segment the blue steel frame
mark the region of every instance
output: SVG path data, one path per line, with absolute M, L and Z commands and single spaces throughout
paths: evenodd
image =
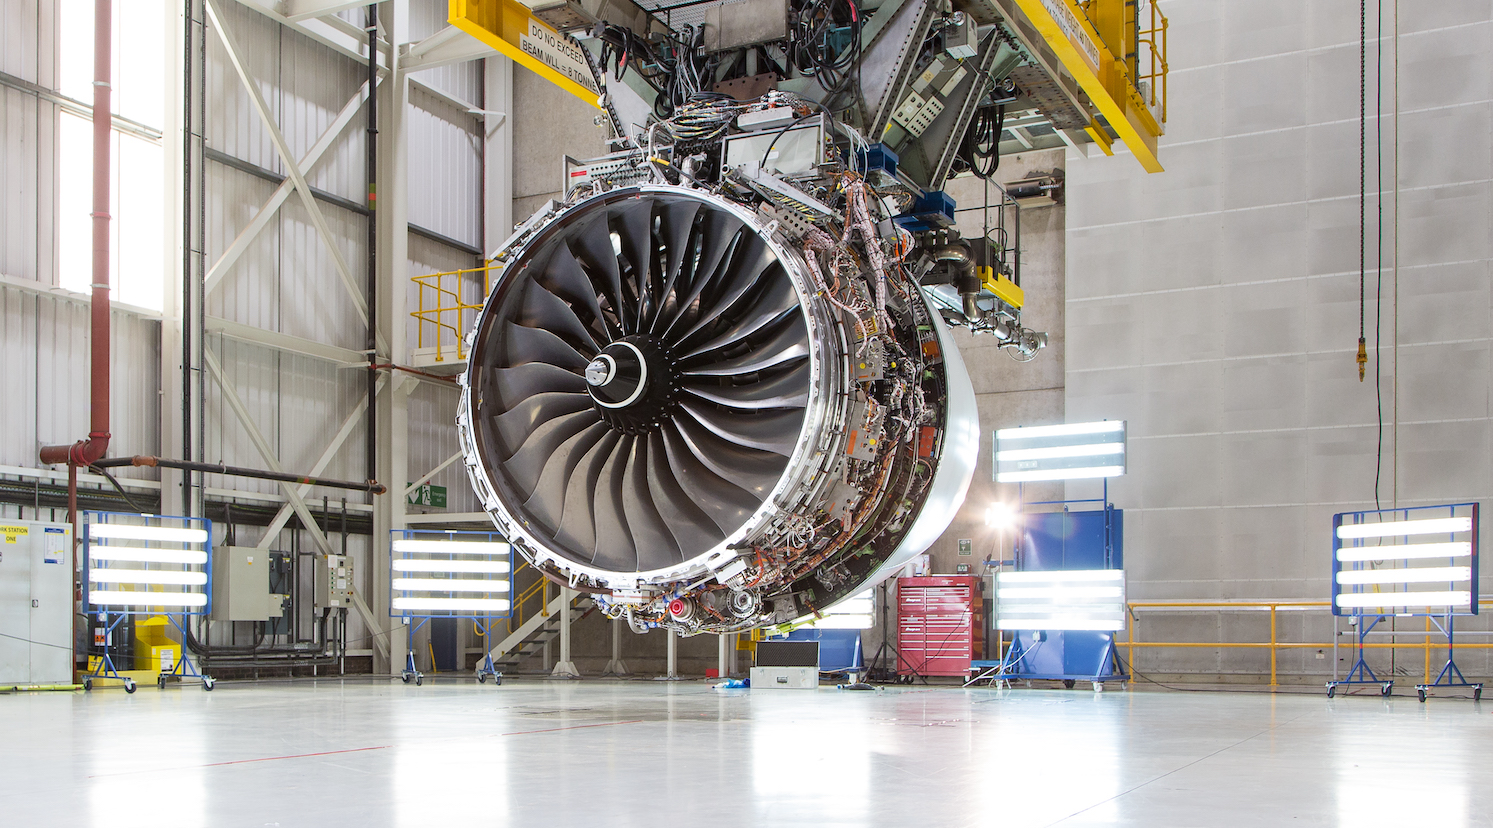
M 1454 660 L 1454 618 L 1459 615 L 1478 615 L 1478 566 L 1480 506 L 1477 502 L 1338 513 L 1334 515 L 1332 537 L 1331 605 L 1334 616 L 1352 617 L 1357 630 L 1357 655 L 1354 665 L 1344 679 L 1326 682 L 1327 695 L 1332 698 L 1340 686 L 1378 684 L 1384 697 L 1391 694 L 1394 679 L 1380 679 L 1366 663 L 1364 646 L 1367 635 L 1386 617 L 1427 617 L 1447 638 L 1448 660 L 1432 683 L 1416 685 L 1418 699 L 1424 703 L 1427 689 L 1438 687 L 1468 687 L 1473 689 L 1475 700 L 1481 698 L 1482 683 L 1468 683 Z M 1347 545 L 1338 535 L 1339 527 L 1371 523 L 1368 516 L 1381 516 L 1379 522 L 1411 520 L 1411 513 L 1445 511 L 1447 517 L 1471 517 L 1470 602 L 1468 611 L 1448 610 L 1442 613 L 1410 612 L 1366 612 L 1364 608 L 1341 608 L 1337 599 L 1344 594 L 1362 594 L 1362 589 L 1345 592 L 1337 577 L 1345 568 L 1337 553 L 1344 548 L 1362 548 L 1365 539 L 1354 539 Z M 1363 562 L 1355 562 L 1349 571 L 1360 571 L 1366 568 Z M 1419 514 L 1420 519 L 1431 518 L 1435 514 Z M 1471 513 L 1458 515 L 1459 508 Z
M 1100 663 L 1110 665 L 1111 674 L 1079 675 L 1014 672 L 1016 666 L 1038 650 L 1046 640 L 1045 634 L 1028 647 L 1021 643 L 1020 630 L 1013 630 L 1011 645 L 998 661 L 973 661 L 971 670 L 983 670 L 963 685 L 968 686 L 982 680 L 1001 682 L 1017 679 L 1028 680 L 1091 681 L 1098 690 L 1105 681 L 1128 681 L 1129 674 L 1118 668 L 1117 652 L 1113 633 L 1105 634 L 1107 641 Z M 1103 493 L 1101 498 L 1026 502 L 1024 496 L 1024 483 L 1018 483 L 1018 514 L 1026 514 L 1026 506 L 1063 506 L 1099 503 L 1104 513 L 1104 568 L 1114 568 L 1113 519 L 1113 504 L 1108 501 L 1108 478 L 1103 478 Z M 1022 565 L 1020 544 L 1021 534 L 1017 533 L 1012 552 L 1019 572 Z
M 488 642 L 493 620 L 511 618 L 513 611 L 512 602 L 514 570 L 514 555 L 511 546 L 508 556 L 509 571 L 508 575 L 510 608 L 506 613 L 490 613 L 479 616 L 444 613 L 438 614 L 422 614 L 410 612 L 394 612 L 391 594 L 391 617 L 401 617 L 410 628 L 406 642 L 412 642 L 416 634 L 432 618 L 470 619 L 482 632 L 483 639 Z M 496 532 L 444 530 L 406 530 L 390 530 L 391 542 L 391 581 L 399 575 L 393 569 L 393 562 L 397 560 L 392 550 L 392 542 L 397 539 L 462 540 L 509 543 L 508 539 Z M 502 677 L 491 657 L 491 646 L 485 646 L 484 661 L 477 668 L 476 675 L 480 683 L 484 683 L 490 678 L 500 685 Z M 406 663 L 400 678 L 406 683 L 413 679 L 417 685 L 423 683 L 423 674 L 416 667 L 413 647 L 412 643 L 407 648 Z M 418 619 L 416 623 L 410 625 L 410 619 Z
M 197 517 L 152 515 L 136 513 L 104 512 L 85 512 L 83 523 L 83 570 L 81 579 L 84 605 L 106 625 L 104 649 L 97 668 L 89 672 L 87 678 L 111 678 L 119 680 L 128 688 L 133 686 L 133 680 L 120 674 L 112 660 L 107 643 L 116 627 L 128 616 L 141 615 L 149 616 L 162 615 L 181 633 L 180 655 L 170 671 L 161 674 L 162 680 L 166 676 L 201 678 L 206 688 L 211 689 L 213 680 L 194 665 L 187 656 L 185 618 L 210 614 L 213 591 L 212 556 L 213 536 L 211 519 Z M 162 525 L 155 521 L 182 521 L 187 529 L 198 523 L 206 532 L 204 572 L 207 578 L 204 588 L 207 602 L 197 611 L 170 612 L 160 613 L 134 609 L 110 610 L 101 609 L 93 613 L 87 598 L 92 586 L 88 575 L 90 568 L 90 555 L 93 545 L 90 529 L 92 525 L 109 523 L 112 516 L 147 521 L 146 525 Z

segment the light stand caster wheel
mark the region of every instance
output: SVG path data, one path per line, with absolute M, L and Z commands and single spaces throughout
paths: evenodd
M 131 679 L 125 679 L 124 686 L 127 694 L 134 694 L 138 688 L 135 682 Z
M 479 684 L 485 684 L 487 679 L 486 673 L 478 672 L 477 677 Z
M 494 682 L 495 686 L 502 684 L 502 678 L 501 674 L 494 674 Z M 1480 690 L 1477 692 L 1480 693 Z
M 1387 697 L 1391 694 L 1392 688 L 1392 683 L 1386 683 L 1381 686 L 1381 696 Z
M 1062 681 L 1065 689 L 1073 689 L 1076 683 L 1075 680 L 1066 679 Z
M 210 693 L 215 687 L 215 679 L 205 676 L 202 678 L 203 684 L 203 690 Z
M 1473 701 L 1480 701 L 1482 692 L 1482 686 L 1478 685 L 1480 686 L 1475 687 L 1473 693 Z
M 1326 691 L 1326 696 L 1330 699 L 1335 697 L 1336 689 L 1335 685 L 1328 685 Z
M 166 679 L 165 675 L 158 675 L 156 683 L 159 689 L 164 690 L 166 683 Z
M 401 679 L 402 683 L 407 684 L 412 680 L 410 675 L 406 673 L 401 675 Z
M 93 682 L 91 677 L 85 677 L 83 680 L 83 688 L 86 692 L 91 691 L 93 686 Z
M 1424 703 L 1427 697 L 1426 690 L 1417 688 L 1417 694 L 1419 702 Z
M 415 682 L 416 686 L 421 686 L 423 683 L 423 674 L 417 674 L 415 678 Z

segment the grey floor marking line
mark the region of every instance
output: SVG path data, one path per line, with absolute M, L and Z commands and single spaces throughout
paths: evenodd
M 1117 800 L 1154 783 L 1262 736 L 1284 727 L 1313 714 L 1309 711 L 1287 721 L 1272 725 L 1259 732 L 1219 749 L 1131 787 L 1114 795 L 1047 824 L 1046 828 L 1059 825 L 1101 805 Z

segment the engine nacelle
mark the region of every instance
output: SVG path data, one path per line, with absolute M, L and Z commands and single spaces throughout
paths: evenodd
M 971 382 L 939 311 L 901 263 L 914 248 L 911 234 L 872 216 L 863 182 L 847 177 L 843 219 L 815 222 L 746 188 L 719 192 L 669 184 L 620 187 L 541 213 L 498 255 L 503 269 L 472 333 L 457 422 L 472 484 L 497 525 L 536 567 L 592 595 L 610 616 L 627 618 L 637 630 L 664 625 L 685 634 L 740 630 L 809 617 L 895 572 L 942 533 L 966 494 L 978 451 L 978 425 Z

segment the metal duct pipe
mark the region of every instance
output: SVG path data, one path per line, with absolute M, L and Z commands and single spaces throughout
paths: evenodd
M 45 464 L 67 463 L 73 466 L 88 466 L 104 456 L 110 439 L 110 161 L 112 117 L 111 88 L 112 32 L 112 0 L 95 0 L 95 72 L 93 110 L 93 191 L 90 399 L 90 429 L 88 438 L 69 445 L 42 447 L 39 460 Z
M 128 466 L 143 467 L 159 467 L 206 473 L 212 473 L 281 482 L 320 486 L 370 492 L 375 495 L 386 494 L 386 487 L 375 481 L 358 482 L 298 475 L 217 464 L 174 460 L 152 456 L 131 456 L 98 461 L 92 465 L 98 468 L 107 468 Z
M 935 260 L 939 262 L 950 262 L 959 268 L 959 274 L 954 281 L 954 285 L 961 295 L 963 313 L 970 325 L 978 323 L 982 317 L 982 312 L 976 301 L 981 286 L 975 272 L 975 266 L 971 252 L 966 244 L 945 244 L 933 250 Z

